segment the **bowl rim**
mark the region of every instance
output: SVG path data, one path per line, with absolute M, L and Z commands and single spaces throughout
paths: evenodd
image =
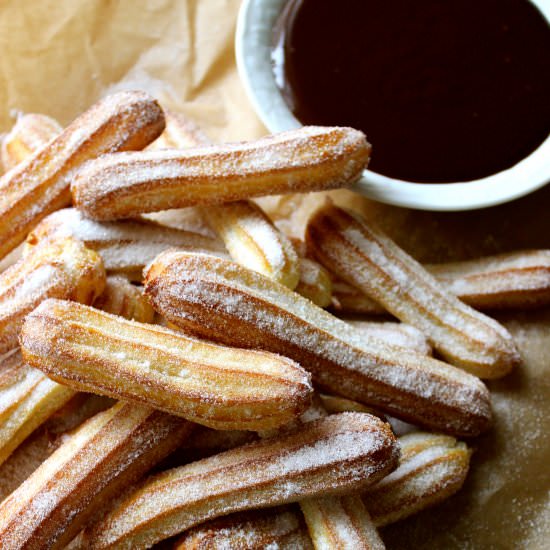
M 490 176 L 466 182 L 446 183 L 415 183 L 392 178 L 367 170 L 351 189 L 369 198 L 384 203 L 424 210 L 445 211 L 456 211 L 476 209 L 502 204 L 535 191 L 550 182 L 550 134 L 537 149 L 514 166 Z M 277 86 L 272 69 L 272 32 L 273 26 L 286 0 L 243 0 L 238 15 L 235 40 L 235 49 L 238 72 L 247 95 L 259 117 L 270 132 L 280 132 L 303 126 L 292 114 Z M 539 10 L 550 23 L 550 3 L 543 0 L 530 0 Z

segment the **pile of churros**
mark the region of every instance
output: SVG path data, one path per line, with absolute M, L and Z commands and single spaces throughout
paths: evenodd
M 252 199 L 268 195 L 319 191 L 351 186 L 368 164 L 371 148 L 362 132 L 342 127 L 307 127 L 249 142 L 214 145 L 191 120 L 164 110 L 145 92 L 121 92 L 101 100 L 64 129 L 43 114 L 23 115 L 3 139 L 1 155 L 6 171 L 0 181 L 0 258 L 15 261 L 0 274 L 0 464 L 14 461 L 21 446 L 32 445 L 32 435 L 57 417 L 70 426 L 42 456 L 42 463 L 0 503 L 0 548 L 41 548 L 140 549 L 161 543 L 176 548 L 286 548 L 383 549 L 378 529 L 440 502 L 460 489 L 468 473 L 471 451 L 468 440 L 492 428 L 490 393 L 482 380 L 503 377 L 522 361 L 508 330 L 481 311 L 508 308 L 530 308 L 550 303 L 550 251 L 528 251 L 448 265 L 422 266 L 368 221 L 327 201 L 309 220 L 302 241 L 287 236 Z M 85 404 L 101 395 L 101 406 Z

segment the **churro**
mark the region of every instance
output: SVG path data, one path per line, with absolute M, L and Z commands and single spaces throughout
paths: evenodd
M 216 519 L 189 530 L 175 543 L 174 550 L 219 550 L 236 549 L 243 550 L 278 549 L 313 550 L 313 546 L 302 517 L 299 512 L 292 506 L 287 506 L 265 510 L 244 512 Z
M 11 454 L 33 431 L 67 403 L 75 394 L 74 390 L 61 385 L 49 379 L 40 371 L 25 364 L 17 348 L 0 359 L 0 465 L 4 462 Z
M 0 150 L 2 163 L 6 171 L 12 169 L 29 156 L 36 152 L 61 133 L 63 129 L 56 120 L 46 115 L 30 113 L 18 117 L 16 123 L 8 134 L 3 137 Z
M 330 275 L 323 266 L 316 262 L 307 258 L 300 258 L 299 263 L 299 280 L 295 290 L 300 295 L 310 300 L 318 306 L 323 308 L 327 307 L 331 304 L 332 294 L 332 283 Z
M 339 498 L 329 497 L 301 500 L 300 506 L 305 518 L 311 538 L 316 549 L 331 548 L 342 550 L 383 550 L 385 547 L 359 495 L 349 495 Z
M 512 338 L 506 329 L 494 320 L 472 309 L 443 288 L 425 269 L 378 229 L 374 229 L 356 215 L 327 203 L 313 215 L 308 224 L 306 234 L 308 249 L 318 261 L 329 268 L 340 277 L 372 297 L 400 320 L 416 327 L 428 336 L 433 346 L 447 361 L 483 378 L 495 378 L 507 374 L 513 366 L 519 363 L 520 357 Z
M 370 149 L 363 133 L 349 128 L 329 127 L 304 127 L 299 129 L 263 138 L 253 142 L 217 145 L 174 151 L 165 150 L 107 155 L 88 163 L 79 170 L 71 185 L 75 205 L 91 218 L 105 220 L 129 217 L 142 213 L 189 206 L 215 204 L 280 193 L 297 193 L 349 186 L 359 178 L 369 159 Z
M 293 432 L 240 447 L 200 461 L 153 476 L 137 491 L 112 511 L 86 534 L 90 548 L 148 548 L 153 544 L 215 517 L 249 509 L 266 507 L 293 502 L 320 495 L 337 494 L 366 487 L 384 476 L 396 466 L 398 455 L 395 439 L 388 426 L 373 416 L 357 413 L 344 413 L 315 421 Z
M 146 407 L 119 403 L 108 410 L 98 414 L 86 422 L 63 443 L 31 476 L 0 504 L 0 547 L 5 548 L 63 548 L 79 532 L 93 512 L 107 503 L 122 489 L 139 478 L 174 449 L 189 435 L 193 426 L 186 421 Z
M 67 208 L 48 215 L 28 236 L 25 244 L 24 255 L 55 237 L 71 236 L 80 240 L 100 255 L 107 271 L 128 275 L 133 279 L 141 280 L 141 273 L 145 265 L 152 261 L 160 252 L 169 248 L 178 248 L 189 250 L 205 251 L 221 255 L 226 250 L 220 241 L 194 233 L 166 227 L 152 222 L 138 220 L 115 222 L 99 222 L 86 218 L 77 209 Z
M 425 268 L 439 280 L 446 289 L 456 295 L 464 302 L 478 309 L 528 308 L 544 306 L 550 304 L 550 250 L 528 250 L 485 257 L 468 261 L 429 265 Z
M 309 375 L 292 360 L 266 352 L 230 348 L 198 340 L 159 326 L 134 322 L 75 303 L 61 300 L 47 300 L 27 316 L 20 337 L 24 358 L 31 365 L 43 371 L 51 378 L 76 389 L 145 404 L 217 429 L 269 429 L 289 422 L 309 405 L 312 390 Z
M 484 257 L 473 260 L 447 263 L 423 265 L 425 269 L 432 274 L 445 289 L 470 306 L 480 310 L 492 310 L 542 307 L 550 303 L 550 250 L 527 250 Z M 387 314 L 386 310 L 360 290 L 340 280 L 333 281 L 333 306 L 336 311 L 374 315 Z
M 356 400 L 413 423 L 457 435 L 477 435 L 489 427 L 491 417 L 489 391 L 476 377 L 434 359 L 391 346 L 374 338 L 369 339 L 349 325 L 272 280 L 227 260 L 209 255 L 167 251 L 161 254 L 149 267 L 145 280 L 145 292 L 155 309 L 169 321 L 195 334 L 230 345 L 267 350 L 290 357 L 312 372 L 314 381 L 319 387 L 329 392 Z
M 126 278 L 112 275 L 107 277 L 104 291 L 93 303 L 94 307 L 103 311 L 124 317 L 125 319 L 134 320 L 144 323 L 151 323 L 154 318 L 154 310 L 143 295 L 142 289 L 131 284 Z
M 212 205 L 204 209 L 203 214 L 211 226 L 224 242 L 233 260 L 244 266 L 259 272 L 292 289 L 296 287 L 301 277 L 302 271 L 297 253 L 288 238 L 274 226 L 260 208 L 250 201 L 239 201 L 219 206 Z
M 444 500 L 459 490 L 462 486 L 468 472 L 471 452 L 464 443 L 458 442 L 453 437 L 426 433 L 412 433 L 399 438 L 401 457 L 399 467 L 377 484 L 363 493 L 362 498 L 375 524 L 381 526 L 396 522 Z
M 91 303 L 103 291 L 105 283 L 105 272 L 100 258 L 95 252 L 88 249 L 79 241 L 69 238 L 51 241 L 48 245 L 20 260 L 0 275 L 0 354 L 7 352 L 18 345 L 18 335 L 25 316 L 46 298 L 53 297 L 64 298 L 86 303 Z
M 0 258 L 21 243 L 32 228 L 49 213 L 70 204 L 71 198 L 69 186 L 76 170 L 86 161 L 108 152 L 143 148 L 160 134 L 164 126 L 163 114 L 157 102 L 143 92 L 120 92 L 101 100 L 76 119 L 58 136 L 0 178 Z

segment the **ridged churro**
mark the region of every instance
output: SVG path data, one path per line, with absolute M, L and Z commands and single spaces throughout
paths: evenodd
M 544 306 L 550 304 L 550 250 L 528 250 L 485 257 L 468 261 L 428 265 L 424 267 L 442 283 L 447 290 L 453 293 L 466 303 L 478 309 L 528 308 Z
M 332 548 L 340 550 L 383 550 L 385 547 L 359 495 L 349 495 L 340 498 L 330 497 L 301 500 L 300 506 L 305 518 L 311 538 L 316 549 Z
M 422 266 L 433 275 L 444 288 L 475 309 L 484 310 L 492 310 L 542 307 L 550 303 L 550 250 L 527 250 L 484 257 L 474 260 L 436 264 L 429 264 Z M 360 290 L 340 280 L 333 281 L 333 305 L 335 310 L 347 313 L 357 313 L 376 315 L 388 313 L 383 307 Z
M 318 306 L 323 308 L 327 307 L 331 304 L 332 292 L 332 283 L 330 275 L 323 266 L 314 261 L 307 258 L 300 258 L 299 262 L 299 271 L 300 277 L 297 285 L 294 290 L 303 297 L 307 298 Z
M 363 133 L 349 128 L 329 127 L 305 127 L 264 138 L 253 142 L 217 145 L 176 151 L 150 151 L 105 155 L 82 167 L 72 182 L 73 199 L 77 207 L 91 218 L 105 220 L 129 217 L 142 213 L 189 206 L 215 204 L 280 193 L 297 193 L 348 186 L 359 178 L 369 159 L 370 149 Z
M 50 297 L 64 298 L 86 303 L 90 303 L 103 291 L 105 283 L 105 272 L 100 257 L 93 251 L 86 248 L 82 243 L 71 238 L 66 238 L 53 241 L 39 250 L 20 260 L 0 275 L 0 354 L 7 352 L 18 345 L 18 335 L 25 316 L 44 300 Z
M 468 472 L 471 452 L 464 443 L 460 443 L 451 437 L 420 432 L 406 435 L 399 438 L 401 457 L 399 467 L 377 484 L 363 493 L 362 498 L 376 526 L 383 526 L 398 521 L 446 499 L 461 488 Z
M 251 550 L 271 549 L 276 550 L 313 550 L 313 546 L 302 517 L 298 510 L 290 506 L 265 510 L 244 512 L 216 519 L 189 530 L 175 543 L 174 550 L 226 550 L 230 549 Z
M 250 201 L 238 201 L 233 203 L 218 206 L 214 205 L 204 208 L 203 214 L 211 226 L 224 242 L 233 260 L 244 266 L 259 272 L 292 289 L 298 285 L 301 276 L 300 261 L 292 244 L 287 237 L 274 226 L 260 208 Z
M 123 274 L 141 280 L 141 273 L 145 265 L 152 261 L 160 252 L 169 248 L 177 248 L 223 254 L 225 249 L 220 241 L 194 233 L 166 227 L 152 222 L 136 220 L 117 222 L 98 222 L 87 218 L 76 209 L 67 208 L 48 215 L 28 236 L 25 244 L 24 255 L 48 242 L 51 238 L 70 236 L 79 239 L 101 256 L 106 270 Z
M 306 234 L 308 249 L 318 261 L 380 303 L 391 313 L 403 322 L 413 325 L 427 335 L 435 349 L 448 361 L 482 378 L 496 378 L 507 374 L 513 366 L 519 363 L 520 357 L 512 338 L 506 329 L 494 320 L 472 309 L 443 288 L 422 266 L 402 250 L 390 239 L 380 231 L 371 227 L 356 215 L 327 203 L 313 215 L 308 224 Z
M 322 494 L 334 494 L 366 487 L 384 476 L 395 467 L 398 457 L 396 442 L 388 426 L 373 416 L 357 413 L 344 413 L 315 421 L 294 432 L 254 443 L 154 476 L 132 495 L 89 531 L 87 541 L 91 548 L 147 548 L 155 543 L 215 517 L 249 509 L 266 507 L 293 502 Z
M 107 503 L 130 483 L 137 480 L 153 466 L 179 445 L 191 432 L 193 425 L 179 418 L 145 407 L 119 403 L 108 410 L 98 414 L 85 423 L 77 430 L 20 486 L 0 505 L 0 547 L 5 548 L 63 548 L 80 530 L 94 511 Z
M 85 161 L 110 152 L 143 148 L 160 134 L 164 126 L 163 114 L 157 102 L 143 92 L 120 92 L 101 100 L 76 119 L 58 136 L 0 178 L 0 258 L 21 243 L 32 228 L 49 213 L 70 204 L 71 198 L 69 186 L 75 172 Z
M 321 389 L 368 404 L 413 423 L 457 435 L 476 435 L 489 427 L 491 417 L 489 391 L 476 377 L 434 359 L 413 353 L 403 353 L 403 349 L 390 346 L 375 338 L 368 339 L 354 328 L 270 279 L 227 260 L 208 255 L 169 251 L 160 255 L 149 267 L 145 280 L 145 292 L 155 309 L 171 322 L 198 335 L 230 345 L 269 350 L 292 358 L 312 372 L 314 381 Z
M 31 365 L 41 370 L 53 379 L 76 389 L 145 404 L 213 428 L 258 430 L 273 428 L 291 421 L 309 405 L 312 390 L 308 373 L 291 360 L 266 352 L 230 348 L 198 340 L 159 326 L 134 322 L 68 301 L 46 300 L 27 317 L 20 338 L 24 358 Z
M 345 412 L 362 412 L 374 415 L 384 419 L 383 415 L 378 411 L 361 403 L 348 399 L 339 396 L 323 394 L 319 394 L 320 401 L 324 409 L 330 414 Z
M 353 320 L 345 320 L 350 324 L 358 331 L 365 335 L 366 338 L 373 337 L 379 339 L 391 345 L 401 347 L 406 349 L 426 356 L 431 355 L 432 349 L 425 335 L 413 326 L 402 323 Z
M 125 319 L 134 320 L 144 323 L 151 323 L 154 318 L 154 310 L 143 295 L 142 289 L 131 284 L 126 278 L 112 275 L 107 277 L 105 288 L 102 294 L 94 301 L 93 306 L 103 311 L 124 317 Z
M 50 117 L 42 114 L 29 113 L 18 117 L 16 123 L 8 134 L 3 137 L 0 150 L 2 163 L 6 171 L 11 169 L 44 146 L 50 141 L 59 135 L 63 130 L 57 121 Z
M 40 371 L 25 364 L 17 348 L 0 359 L 0 465 L 4 462 L 11 454 L 33 431 L 67 403 L 75 394 L 74 390 L 61 385 L 49 379 Z

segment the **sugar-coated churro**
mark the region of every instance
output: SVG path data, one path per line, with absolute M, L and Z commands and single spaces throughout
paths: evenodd
M 140 92 L 121 92 L 102 99 L 74 121 L 58 136 L 0 178 L 0 258 L 21 243 L 29 231 L 46 215 L 69 204 L 71 200 L 69 185 L 77 168 L 86 161 L 108 152 L 143 148 L 160 134 L 164 126 L 163 114 L 157 102 L 147 94 Z
M 371 415 L 356 413 L 344 413 L 315 421 L 293 432 L 240 447 L 188 465 L 165 472 L 153 477 L 88 532 L 87 540 L 91 548 L 147 548 L 155 543 L 215 517 L 249 509 L 266 507 L 293 502 L 322 494 L 336 494 L 366 487 L 384 476 L 396 466 L 398 455 L 395 439 L 387 425 Z
M 71 238 L 65 238 L 52 241 L 46 246 L 25 258 L 23 258 L 0 275 L 0 354 L 10 350 L 18 345 L 18 335 L 25 316 L 46 298 L 53 297 L 64 298 L 86 303 L 90 303 L 103 291 L 105 283 L 105 272 L 100 257 L 93 251 L 86 248 L 81 242 Z
M 42 114 L 28 113 L 20 116 L 9 133 L 3 137 L 0 150 L 2 163 L 6 171 L 12 169 L 28 157 L 44 146 L 50 141 L 61 133 L 63 129 L 56 120 L 48 116 Z
M 369 158 L 370 148 L 363 133 L 349 128 L 332 127 L 304 127 L 299 129 L 263 138 L 253 142 L 217 145 L 174 151 L 167 150 L 107 155 L 88 163 L 80 169 L 72 184 L 73 199 L 77 207 L 94 219 L 108 220 L 129 217 L 142 213 L 189 206 L 215 204 L 280 193 L 297 193 L 348 186 L 358 179 Z
M 151 222 L 137 220 L 117 222 L 98 222 L 87 218 L 76 209 L 67 208 L 48 215 L 28 236 L 25 244 L 24 255 L 28 254 L 32 250 L 57 237 L 71 236 L 84 242 L 88 248 L 95 250 L 102 257 L 106 270 L 126 275 L 141 280 L 141 273 L 145 265 L 152 261 L 160 252 L 169 248 L 178 248 L 189 250 L 206 251 L 217 254 L 224 254 L 225 248 L 220 241 L 199 234 L 167 227 Z
M 478 309 L 532 308 L 550 304 L 550 250 L 527 250 L 485 257 L 468 261 L 429 265 L 425 266 L 448 290 L 458 296 L 461 300 Z
M 316 549 L 332 548 L 342 550 L 383 550 L 385 547 L 359 495 L 349 495 L 337 498 L 331 497 L 301 500 L 300 506 L 305 518 L 311 538 Z
M 511 335 L 502 325 L 466 305 L 445 289 L 417 262 L 380 231 L 371 227 L 356 215 L 330 204 L 326 204 L 313 215 L 308 224 L 306 234 L 308 249 L 319 262 L 328 267 L 340 277 L 363 291 L 380 303 L 391 313 L 404 322 L 413 325 L 428 336 L 433 346 L 448 361 L 483 378 L 496 378 L 504 375 L 521 360 Z
M 63 548 L 80 530 L 94 511 L 104 505 L 123 488 L 140 477 L 181 443 L 191 432 L 192 424 L 170 415 L 142 406 L 119 403 L 108 410 L 98 414 L 86 422 L 77 430 L 20 486 L 0 505 L 0 547 L 5 548 Z
M 331 304 L 332 292 L 332 283 L 330 275 L 323 266 L 316 262 L 307 258 L 300 258 L 299 262 L 299 273 L 300 277 L 297 285 L 295 291 L 302 296 L 309 299 L 318 306 L 323 308 L 327 307 Z
M 277 550 L 313 550 L 313 546 L 302 517 L 298 510 L 292 506 L 287 506 L 272 509 L 244 512 L 216 519 L 189 530 L 175 543 L 174 550 L 225 550 L 229 549 L 250 550 L 272 549 Z
M 401 458 L 399 467 L 380 482 L 363 493 L 363 500 L 375 524 L 381 526 L 398 521 L 446 499 L 461 488 L 468 472 L 471 452 L 465 444 L 457 441 L 452 437 L 435 434 L 417 432 L 400 437 Z
M 232 258 L 240 264 L 263 274 L 292 289 L 296 287 L 301 277 L 300 261 L 292 244 L 287 237 L 274 226 L 260 208 L 250 201 L 238 201 L 233 203 L 218 206 L 214 205 L 204 208 L 203 214 L 215 231 L 224 242 Z
M 102 294 L 94 301 L 93 306 L 103 311 L 124 317 L 125 319 L 134 320 L 144 323 L 151 323 L 154 318 L 154 310 L 145 298 L 141 289 L 131 284 L 125 277 L 112 275 L 107 277 L 105 288 Z
M 40 371 L 25 364 L 18 349 L 16 349 L 0 358 L 0 465 L 4 462 L 11 454 L 33 431 L 67 403 L 74 395 L 74 390 L 61 385 L 49 379 Z
M 446 263 L 424 265 L 425 269 L 432 274 L 445 289 L 455 295 L 462 301 L 478 310 L 492 310 L 541 307 L 550 303 L 550 250 L 527 250 L 484 257 L 474 260 Z M 360 290 L 340 280 L 333 281 L 333 305 L 335 310 L 347 313 L 358 313 L 376 315 L 387 313 L 385 309 Z
M 489 427 L 491 417 L 489 391 L 476 377 L 434 359 L 391 346 L 375 338 L 368 339 L 354 328 L 270 279 L 227 260 L 208 255 L 169 251 L 162 254 L 151 264 L 145 279 L 145 291 L 155 309 L 171 322 L 198 335 L 230 345 L 268 350 L 291 357 L 312 372 L 315 384 L 327 391 L 362 402 L 416 424 L 458 435 L 476 435 Z
M 25 360 L 55 380 L 82 391 L 88 391 L 143 404 L 219 429 L 270 429 L 289 422 L 309 405 L 312 391 L 309 374 L 291 360 L 271 353 L 230 348 L 198 340 L 159 326 L 134 322 L 71 302 L 60 300 L 46 300 L 27 317 L 21 333 L 21 345 Z

